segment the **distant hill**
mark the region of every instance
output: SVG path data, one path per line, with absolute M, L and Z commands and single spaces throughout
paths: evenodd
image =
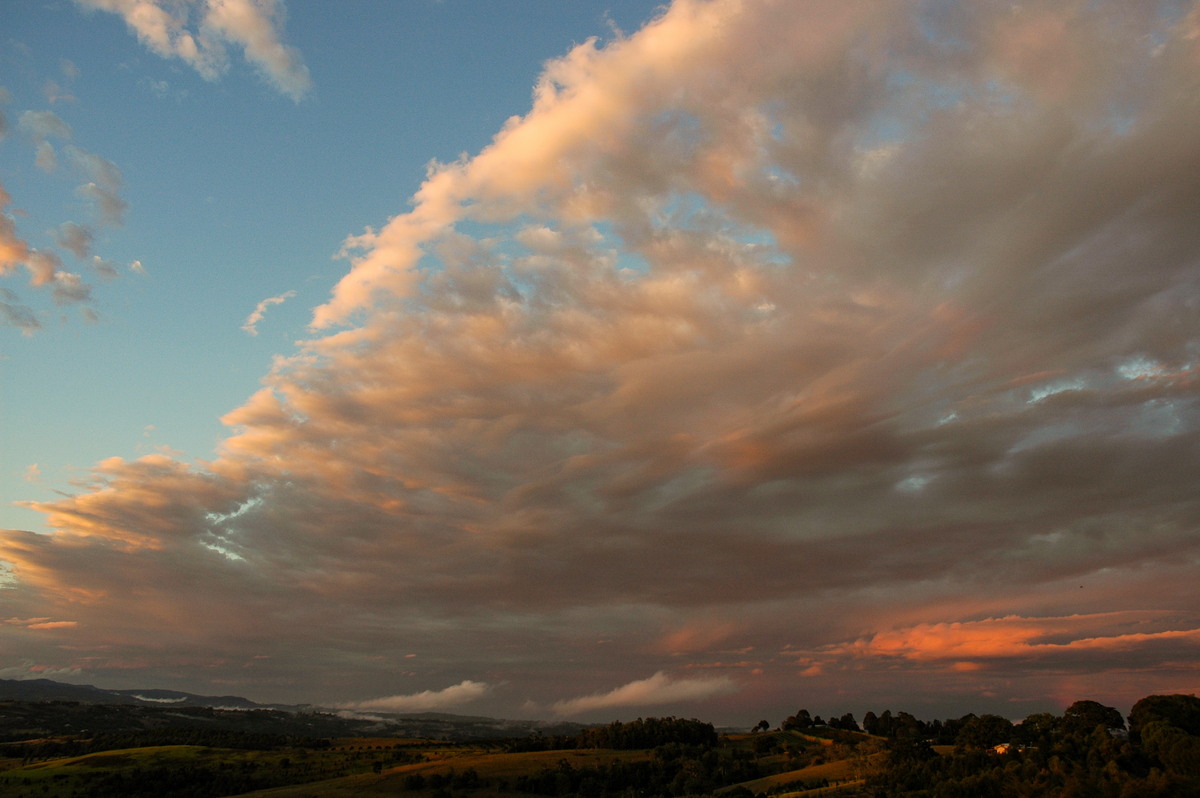
M 72 701 L 89 704 L 160 706 L 168 705 L 198 707 L 214 707 L 244 709 L 267 708 L 263 705 L 238 696 L 205 696 L 176 691 L 155 689 L 131 690 L 108 690 L 89 685 L 75 685 L 46 679 L 12 680 L 0 679 L 0 700 L 37 701 Z
M 444 740 L 461 740 L 518 738 L 533 734 L 570 735 L 588 727 L 582 724 L 502 719 L 431 712 L 402 714 L 381 712 L 359 713 L 307 705 L 263 705 L 238 696 L 207 696 L 161 689 L 108 690 L 90 685 L 74 685 L 46 679 L 0 680 L 0 702 L 9 702 L 7 718 L 0 718 L 0 738 L 17 739 L 19 730 L 39 729 L 46 733 L 64 733 L 82 728 L 116 731 L 168 726 L 176 729 L 199 726 L 288 735 L 329 736 L 348 735 L 402 736 Z M 112 711 L 82 713 L 68 704 Z

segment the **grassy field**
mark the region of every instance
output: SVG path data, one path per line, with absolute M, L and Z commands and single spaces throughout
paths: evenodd
M 716 747 L 643 750 L 574 749 L 508 753 L 500 744 L 440 742 L 393 738 L 337 738 L 306 747 L 284 746 L 253 750 L 194 745 L 166 745 L 124 749 L 34 761 L 9 757 L 0 761 L 0 798 L 105 798 L 253 796 L 280 798 L 343 798 L 404 795 L 413 798 L 442 798 L 446 796 L 516 798 L 576 791 L 597 794 L 598 784 L 615 773 L 658 774 L 679 780 L 705 771 L 709 792 L 726 793 L 739 787 L 774 796 L 802 795 L 815 787 L 849 794 L 869 757 L 860 750 L 856 759 L 848 746 L 791 732 L 725 736 Z M 665 781 L 644 794 L 679 794 L 681 780 L 668 791 Z M 751 773 L 754 777 L 731 778 L 730 773 Z
M 271 796 L 275 798 L 339 798 L 346 796 L 396 795 L 427 796 L 435 792 L 434 788 L 413 789 L 406 786 L 410 776 L 419 775 L 428 780 L 430 776 L 450 776 L 472 770 L 488 785 L 484 787 L 451 792 L 466 792 L 474 796 L 530 796 L 511 788 L 517 778 L 545 768 L 555 768 L 564 760 L 576 768 L 594 767 L 615 762 L 648 761 L 652 755 L 647 751 L 571 750 L 513 753 L 457 748 L 448 750 L 435 748 L 429 752 L 427 761 L 401 765 L 384 769 L 382 773 L 359 774 L 317 783 L 267 789 L 245 794 L 249 796 Z M 505 782 L 509 789 L 504 789 L 498 782 Z
M 838 760 L 789 771 L 738 784 L 754 793 L 769 793 L 784 798 L 792 796 L 811 794 L 831 789 L 823 783 L 846 783 L 850 786 L 862 785 L 862 781 L 850 760 Z M 810 786 L 821 783 L 820 787 Z
M 396 750 L 397 740 L 383 742 L 369 741 L 325 749 L 298 748 L 266 751 L 231 749 L 185 745 L 159 746 L 105 751 L 81 756 L 26 763 L 10 758 L 7 766 L 0 774 L 0 798 L 72 798 L 79 796 L 165 795 L 184 792 L 193 784 L 208 789 L 207 795 L 244 793 L 243 787 L 301 781 L 320 781 L 354 772 L 370 772 L 376 761 L 385 762 Z

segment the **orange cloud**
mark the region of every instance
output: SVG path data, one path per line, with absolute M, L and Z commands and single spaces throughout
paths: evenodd
M 79 625 L 76 621 L 55 621 L 48 618 L 10 618 L 2 622 L 5 624 L 32 630 L 48 630 L 73 628 Z
M 995 660 L 1052 658 L 1078 652 L 1135 650 L 1156 642 L 1180 643 L 1186 646 L 1200 645 L 1200 629 L 1170 630 L 1085 636 L 1090 631 L 1127 620 L 1127 614 L 1104 614 L 1099 615 L 1044 618 L 1022 617 L 991 618 L 978 621 L 924 624 L 876 633 L 868 637 L 830 648 L 828 654 L 859 659 L 900 659 L 917 663 L 948 664 L 949 669 L 960 671 L 978 670 Z
M 665 634 L 660 640 L 658 646 L 661 650 L 671 653 L 690 653 L 710 650 L 733 634 L 735 630 L 733 623 L 714 621 L 697 621 Z

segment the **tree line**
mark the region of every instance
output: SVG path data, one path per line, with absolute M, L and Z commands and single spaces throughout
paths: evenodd
M 651 749 L 671 743 L 698 746 L 711 746 L 717 743 L 718 735 L 713 724 L 693 719 L 683 719 L 674 717 L 656 718 L 651 717 L 627 722 L 615 721 L 606 725 L 583 730 L 575 735 L 536 735 L 509 741 L 505 749 L 512 752 L 584 749 L 601 749 L 628 750 Z
M 916 735 L 894 736 L 886 762 L 868 780 L 873 798 L 985 798 L 1018 795 L 1034 798 L 1093 796 L 1100 798 L 1180 798 L 1200 795 L 1200 699 L 1192 695 L 1152 695 L 1135 703 L 1127 720 L 1115 709 L 1092 701 L 1076 701 L 1060 716 L 1049 713 L 1035 713 L 1017 724 L 993 715 L 971 716 L 959 724 L 952 753 L 936 753 L 928 739 Z

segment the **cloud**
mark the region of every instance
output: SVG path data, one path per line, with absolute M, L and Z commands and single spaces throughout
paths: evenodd
M 556 702 L 551 708 L 558 716 L 575 716 L 597 711 L 640 707 L 661 706 L 679 703 L 691 703 L 705 700 L 714 696 L 736 692 L 738 688 L 733 681 L 725 677 L 711 678 L 675 679 L 660 671 L 648 678 L 632 682 L 602 694 L 597 694 Z
M 3 624 L 31 630 L 45 630 L 75 628 L 78 624 L 74 621 L 56 621 L 49 618 L 10 618 L 3 621 Z
M 215 80 L 229 68 L 224 44 L 233 44 L 241 48 L 246 59 L 255 66 L 275 89 L 297 101 L 312 87 L 309 73 L 298 50 L 282 42 L 281 35 L 285 14 L 284 4 L 275 0 L 186 0 L 182 3 L 159 0 L 76 0 L 81 6 L 118 14 L 149 50 L 165 58 L 178 58 L 188 64 L 207 80 Z
M 91 286 L 83 282 L 81 277 L 77 274 L 59 270 L 54 276 L 54 285 L 52 291 L 52 297 L 54 302 L 59 305 L 63 305 L 88 301 L 91 297 Z
M 288 299 L 295 296 L 296 292 L 294 290 L 290 290 L 281 294 L 264 299 L 257 304 L 254 310 L 247 318 L 243 324 L 241 329 L 253 336 L 257 336 L 258 332 L 257 325 L 263 318 L 267 309 L 271 306 L 281 304 Z
M 15 298 L 13 294 L 6 289 L 0 289 L 0 319 L 3 323 L 21 330 L 23 335 L 31 335 L 42 327 L 32 310 L 28 307 L 17 302 L 9 301 Z
M 78 618 L 70 640 L 96 681 L 122 656 L 178 677 L 236 679 L 301 696 L 322 672 L 381 696 L 392 689 L 389 661 L 420 650 L 420 686 L 443 684 L 445 663 L 476 662 L 512 689 L 479 697 L 500 712 L 511 693 L 573 695 L 584 682 L 627 686 L 560 703 L 569 712 L 709 697 L 718 709 L 742 658 L 704 682 L 662 675 L 728 660 L 721 651 L 754 650 L 757 674 L 739 697 L 772 708 L 804 672 L 806 688 L 832 701 L 855 666 L 879 680 L 875 695 L 938 701 L 930 690 L 1048 700 L 1069 684 L 1096 694 L 1193 686 L 1200 514 L 1200 408 L 1196 396 L 1200 173 L 1199 105 L 1178 101 L 1200 91 L 1191 23 L 1119 3 L 918 7 L 899 3 L 675 2 L 639 32 L 606 44 L 589 40 L 547 64 L 527 114 L 512 117 L 478 155 L 432 166 L 407 212 L 347 240 L 348 272 L 314 314 L 311 337 L 274 363 L 257 392 L 223 418 L 231 431 L 210 462 L 161 455 L 100 461 L 69 495 L 27 505 L 44 513 L 49 532 L 0 535 L 0 560 L 13 564 L 13 614 Z M 1074 621 L 1133 611 L 1153 613 L 1153 623 Z M 252 653 L 271 656 L 249 676 L 241 666 Z M 59 657 L 48 630 L 37 661 Z
M 71 128 L 57 115 L 49 111 L 23 111 L 19 117 L 18 124 L 35 143 L 35 166 L 42 171 L 49 173 L 55 172 L 58 166 L 57 153 L 50 139 L 55 138 L 70 140 L 72 136 Z
M 204 22 L 226 39 L 243 47 L 246 58 L 260 69 L 268 80 L 280 91 L 295 100 L 299 100 L 312 87 L 309 74 L 300 54 L 295 48 L 283 44 L 278 37 L 283 23 L 285 9 L 282 2 L 242 0 L 210 0 Z
M 79 259 L 86 259 L 94 242 L 95 235 L 91 228 L 68 221 L 60 225 L 56 235 L 56 240 L 59 246 L 71 252 Z
M 29 253 L 29 246 L 19 235 L 16 228 L 16 223 L 12 216 L 5 213 L 0 213 L 0 275 L 6 274 L 24 262 Z M 5 209 L 11 202 L 11 197 L 0 183 L 0 210 Z
M 826 654 L 850 656 L 854 659 L 903 660 L 941 667 L 947 665 L 960 669 L 968 665 L 974 670 L 987 666 L 1006 666 L 1017 660 L 1034 661 L 1060 665 L 1071 658 L 1096 652 L 1149 653 L 1153 658 L 1169 651 L 1168 658 L 1191 659 L 1200 643 L 1200 629 L 1145 629 L 1157 620 L 1147 613 L 1110 613 L 1106 614 L 1045 618 L 1012 616 L 964 622 L 924 623 L 904 628 L 882 631 L 848 644 L 830 647 Z
M 461 683 L 436 691 L 426 690 L 418 693 L 407 695 L 398 695 L 342 704 L 339 709 L 393 712 L 421 712 L 454 708 L 477 700 L 488 693 L 492 688 L 488 684 L 464 679 Z
M 120 274 L 117 265 L 113 262 L 94 255 L 91 260 L 90 264 L 93 270 L 102 278 L 108 280 L 114 279 Z
M 80 675 L 80 670 L 76 668 L 62 667 L 37 663 L 31 660 L 23 660 L 16 664 L 0 667 L 0 678 L 11 679 L 42 678 L 72 678 Z
M 28 275 L 30 288 L 47 290 L 55 306 L 78 305 L 85 320 L 94 321 L 97 315 L 86 305 L 92 300 L 92 287 L 77 273 L 66 271 L 59 256 L 55 252 L 32 247 L 19 231 L 16 219 L 8 213 L 0 213 L 0 277 L 8 276 L 23 266 Z M 63 149 L 76 172 L 86 180 L 74 192 L 92 204 L 97 222 L 106 225 L 121 225 L 127 204 L 119 193 L 121 186 L 121 171 L 110 161 L 73 144 L 67 144 Z M 19 124 L 35 144 L 35 166 L 48 173 L 58 169 L 58 153 L 50 142 L 51 138 L 72 139 L 71 129 L 58 115 L 48 111 L 24 111 L 19 118 Z M 81 260 L 88 259 L 97 235 L 92 227 L 72 221 L 63 221 L 52 231 L 55 244 Z M 12 290 L 5 288 L 0 295 L 0 323 L 19 328 L 24 335 L 31 335 L 42 327 L 36 311 L 22 302 Z M 93 255 L 91 264 L 100 277 L 111 280 L 117 272 L 110 262 Z M 6 210 L 12 203 L 12 198 L 0 184 L 0 210 Z
M 42 142 L 51 138 L 57 138 L 68 140 L 72 139 L 72 129 L 56 114 L 49 111 L 23 111 L 18 118 L 18 125 L 38 142 Z

